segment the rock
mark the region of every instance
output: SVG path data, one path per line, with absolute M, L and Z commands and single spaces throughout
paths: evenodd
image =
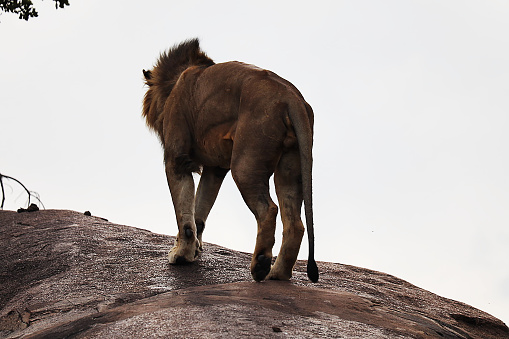
M 413 338 L 509 338 L 509 330 L 503 322 L 486 313 L 465 304 L 441 297 L 388 274 L 341 264 L 320 262 L 321 278 L 315 285 L 307 280 L 304 262 L 298 261 L 291 282 L 266 281 L 259 283 L 253 282 L 249 270 L 250 255 L 206 243 L 199 261 L 190 265 L 174 266 L 167 264 L 166 255 L 175 238 L 132 227 L 113 224 L 99 218 L 91 218 L 74 211 L 44 210 L 31 213 L 0 212 L 0 337 L 15 338 L 106 338 L 169 337 L 204 338 L 231 337 L 272 337 Z
M 16 211 L 19 213 L 28 212 L 32 212 L 39 211 L 39 209 L 37 205 L 33 203 L 31 203 L 29 207 L 27 209 L 21 208 L 20 208 Z

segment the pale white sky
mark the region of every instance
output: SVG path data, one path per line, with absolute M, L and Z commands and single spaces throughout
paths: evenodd
M 70 1 L 70 8 L 55 10 L 52 1 L 34 1 L 41 16 L 26 22 L 4 13 L 0 19 L 0 173 L 15 177 L 40 195 L 47 209 L 88 210 L 113 222 L 176 235 L 176 224 L 162 164 L 162 153 L 156 137 L 148 131 L 140 115 L 144 91 L 141 69 L 152 67 L 160 52 L 185 39 L 199 36 L 202 47 L 215 62 L 238 60 L 268 68 L 295 84 L 315 110 L 314 185 L 315 228 L 318 260 L 350 264 L 390 273 L 445 297 L 458 300 L 489 312 L 509 325 L 509 132 L 509 4 L 504 1 L 406 1 L 214 1 Z M 254 247 L 256 228 L 254 220 L 229 176 L 209 219 L 203 240 L 250 253 Z M 16 209 L 26 202 L 13 182 L 7 190 L 6 209 Z M 307 246 L 303 243 L 300 258 L 307 258 Z

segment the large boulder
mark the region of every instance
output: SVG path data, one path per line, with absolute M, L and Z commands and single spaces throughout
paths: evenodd
M 308 281 L 305 272 L 305 262 L 298 262 L 291 282 L 266 281 L 258 283 L 252 281 L 248 268 L 251 255 L 208 244 L 197 262 L 183 266 L 170 266 L 165 257 L 175 238 L 140 229 L 111 223 L 103 219 L 71 211 L 44 210 L 21 213 L 0 210 L 0 337 L 13 338 L 171 338 L 264 337 L 419 338 L 509 338 L 509 329 L 503 322 L 486 313 L 465 304 L 441 297 L 388 274 L 341 264 L 320 262 L 321 280 L 315 284 Z

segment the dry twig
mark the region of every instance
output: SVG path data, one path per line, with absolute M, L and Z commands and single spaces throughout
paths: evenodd
M 27 192 L 28 196 L 28 200 L 27 207 L 30 206 L 30 201 L 31 197 L 33 197 L 40 203 L 43 208 L 45 208 L 39 197 L 39 195 L 35 192 L 30 191 L 18 180 L 14 178 L 0 173 L 0 184 L 2 192 L 2 199 L 0 207 L 0 209 L 3 209 L 5 200 L 5 193 L 3 181 L 4 178 L 12 180 L 16 182 L 23 187 L 23 189 Z

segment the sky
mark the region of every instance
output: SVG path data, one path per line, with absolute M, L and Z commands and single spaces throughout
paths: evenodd
M 505 1 L 438 0 L 252 1 L 128 1 L 70 0 L 70 7 L 56 10 L 52 1 L 34 1 L 40 16 L 25 23 L 12 14 L 0 14 L 0 172 L 22 181 L 31 190 L 38 193 L 46 209 L 88 210 L 111 221 L 174 236 L 178 230 L 164 172 L 161 145 L 140 116 L 145 90 L 141 70 L 152 68 L 160 53 L 185 39 L 198 37 L 205 52 L 216 62 L 238 60 L 271 70 L 296 85 L 315 111 L 313 192 L 317 260 L 354 265 L 392 274 L 444 297 L 461 301 L 494 315 L 509 324 L 509 117 L 509 3 Z M 257 225 L 228 174 L 208 221 L 203 240 L 237 250 L 253 252 Z M 26 207 L 27 198 L 16 183 L 6 181 L 6 210 Z M 282 230 L 279 222 L 274 255 L 278 252 Z M 304 240 L 299 258 L 307 259 L 307 245 Z

